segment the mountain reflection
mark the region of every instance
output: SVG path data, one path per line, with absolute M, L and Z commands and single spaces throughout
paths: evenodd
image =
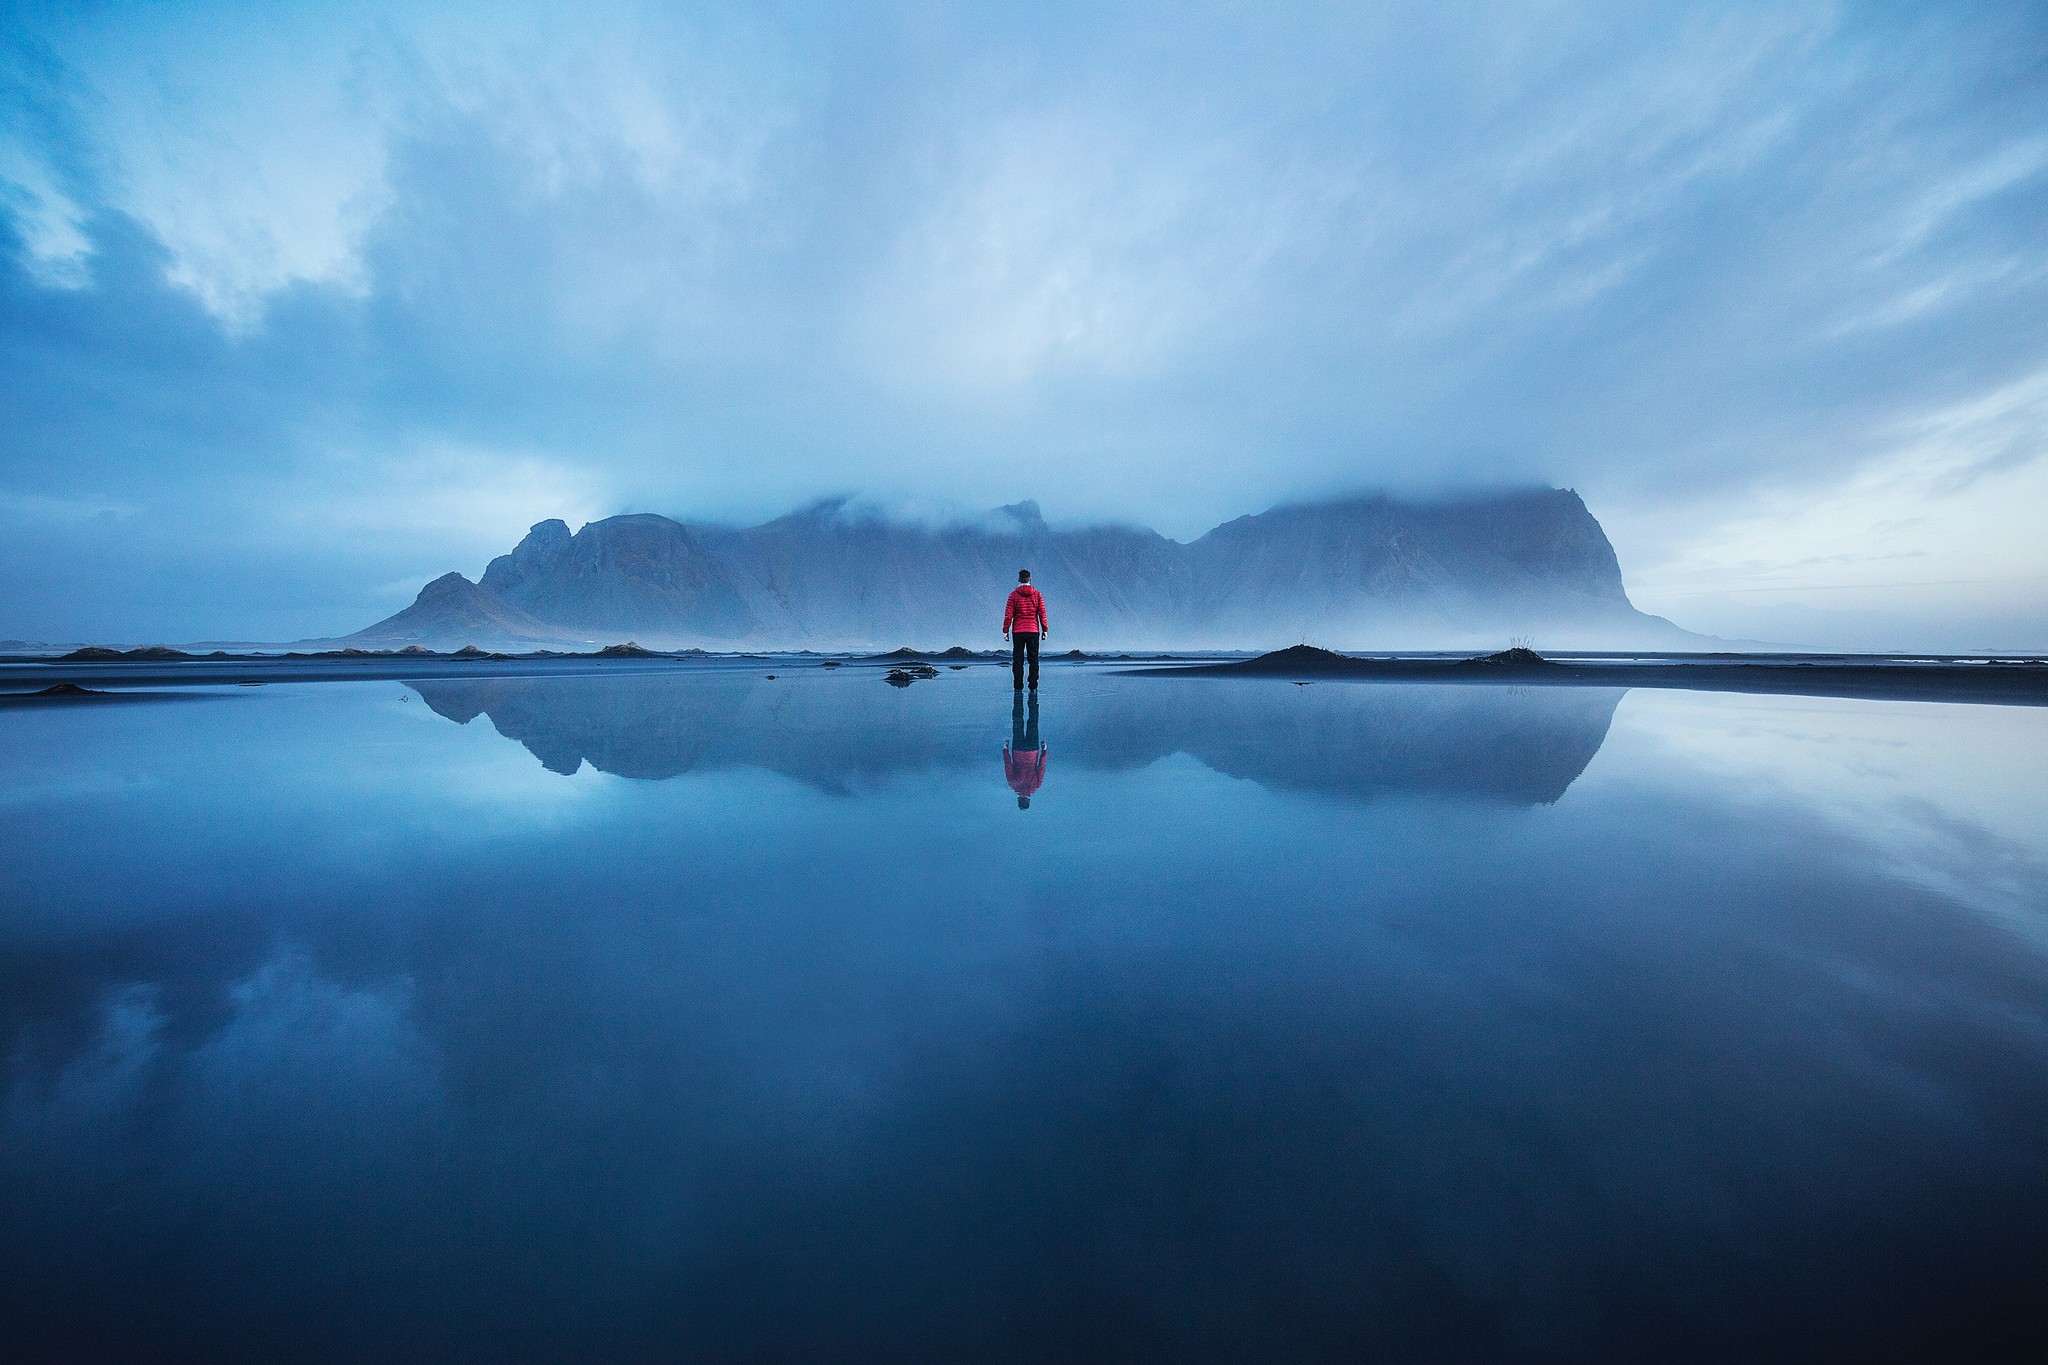
M 1303 687 L 1273 681 L 1111 678 L 1075 673 L 1047 689 L 1045 729 L 1061 738 L 1064 766 L 1086 771 L 1127 771 L 1182 752 L 1216 771 L 1276 789 L 1319 792 L 1359 800 L 1421 795 L 1526 805 L 1556 802 L 1600 749 L 1623 689 L 1531 688 L 1331 684 Z M 658 781 L 698 770 L 759 767 L 835 793 L 902 775 L 983 765 L 1000 703 L 977 670 L 899 690 L 851 670 L 775 681 L 730 673 L 420 681 L 408 684 L 438 715 L 465 725 L 481 715 L 555 773 L 575 774 L 585 762 L 607 774 Z M 1023 806 L 1044 780 L 1047 750 L 1035 701 L 1014 705 L 1003 774 Z

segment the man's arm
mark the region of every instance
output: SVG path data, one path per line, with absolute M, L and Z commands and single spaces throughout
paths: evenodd
M 1037 600 L 1037 604 L 1041 642 L 1049 636 L 1049 619 L 1047 615 L 1045 600 L 1042 594 L 1034 591 Z

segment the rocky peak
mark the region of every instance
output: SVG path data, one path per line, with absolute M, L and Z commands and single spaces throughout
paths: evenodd
M 473 597 L 477 591 L 478 586 L 459 572 L 449 572 L 425 584 L 415 599 L 416 604 L 433 604 L 465 601 Z
M 547 574 L 571 552 L 573 538 L 566 523 L 559 519 L 548 519 L 534 524 L 512 552 L 491 561 L 480 581 L 482 586 L 499 593 L 511 592 L 528 580 Z
M 996 509 L 998 516 L 1011 522 L 1019 532 L 1029 535 L 1046 533 L 1048 529 L 1041 512 L 1039 504 L 1034 500 L 1025 500 Z

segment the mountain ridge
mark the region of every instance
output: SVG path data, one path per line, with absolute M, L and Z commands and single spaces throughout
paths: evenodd
M 436 578 L 406 610 L 342 639 L 351 644 L 601 645 L 627 636 L 666 648 L 883 647 L 910 639 L 934 647 L 998 634 L 1002 602 L 1019 568 L 1029 567 L 1051 602 L 1051 637 L 1077 646 L 1259 648 L 1310 636 L 1341 647 L 1418 648 L 1499 645 L 1504 634 L 1533 635 L 1574 647 L 1669 647 L 1702 640 L 1632 606 L 1606 533 L 1574 491 L 1534 487 L 1434 501 L 1407 501 L 1380 494 L 1285 505 L 1234 519 L 1184 543 L 1145 527 L 1113 524 L 1054 529 L 1029 500 L 996 509 L 974 522 L 932 528 L 850 511 L 846 500 L 823 500 L 750 528 L 635 513 L 595 521 L 572 533 L 561 519 L 543 520 L 474 582 L 456 573 Z

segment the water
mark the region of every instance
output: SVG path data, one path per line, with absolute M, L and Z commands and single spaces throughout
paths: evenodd
M 1052 667 L 1035 717 L 986 666 L 894 689 L 873 669 L 779 664 L 628 677 L 273 686 L 193 699 L 0 712 L 0 976 L 9 1072 L 0 1142 L 2 1330 L 23 1360 L 2002 1359 L 2042 1348 L 2048 1200 L 2048 711 L 1661 692 L 1146 679 Z

